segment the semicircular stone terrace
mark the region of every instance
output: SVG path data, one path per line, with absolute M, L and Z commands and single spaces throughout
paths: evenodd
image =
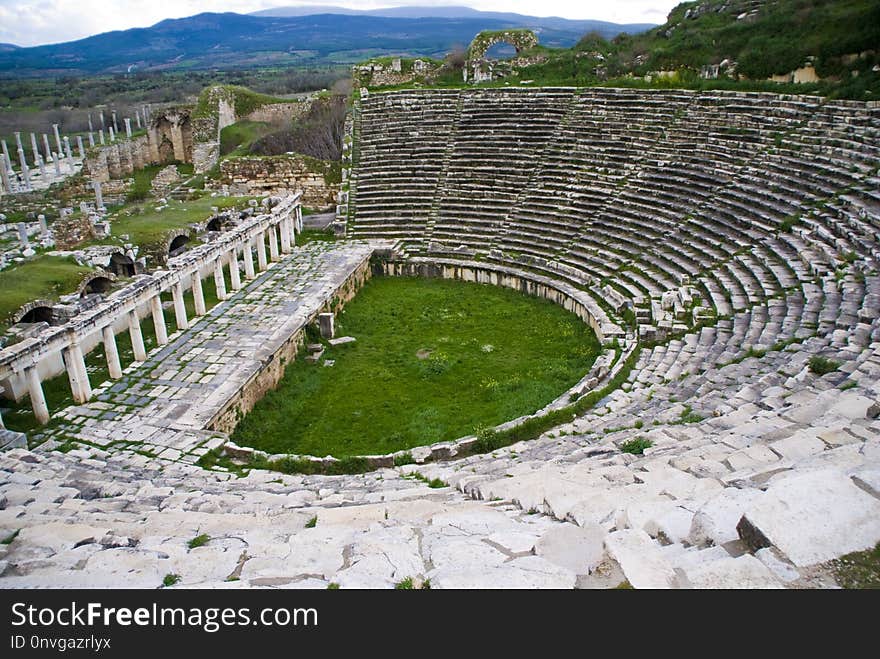
M 18 449 L 0 455 L 0 527 L 19 534 L 0 551 L 0 586 L 124 585 L 157 588 L 166 574 L 180 575 L 180 585 L 295 586 L 389 587 L 407 578 L 436 587 L 568 587 L 632 585 L 636 587 L 809 587 L 834 585 L 825 562 L 880 541 L 880 285 L 877 232 L 880 222 L 880 109 L 877 105 L 757 94 L 597 89 L 407 91 L 368 95 L 356 107 L 347 146 L 352 165 L 338 210 L 354 240 L 332 247 L 295 249 L 264 277 L 300 268 L 296 262 L 375 247 L 361 239 L 392 241 L 399 257 L 386 268 L 511 268 L 564 283 L 588 296 L 637 348 L 635 366 L 617 388 L 584 413 L 529 441 L 455 460 L 391 467 L 353 476 L 290 475 L 252 470 L 245 478 L 199 468 L 187 452 L 147 455 L 113 444 L 114 420 L 101 418 L 95 401 L 85 406 L 107 433 L 107 445 L 84 444 L 66 453 Z M 236 322 L 236 300 L 302 297 L 280 278 L 275 285 L 251 282 L 208 316 L 206 329 Z M 156 422 L 157 435 L 180 432 L 172 419 Z M 206 546 L 189 550 L 186 542 L 201 533 L 211 537 Z M 304 286 L 322 272 L 321 268 L 292 279 Z

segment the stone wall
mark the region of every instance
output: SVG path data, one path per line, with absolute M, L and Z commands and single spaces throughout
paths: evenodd
M 155 163 L 153 149 L 148 135 L 143 135 L 131 140 L 121 140 L 111 144 L 90 149 L 84 162 L 82 172 L 87 179 L 105 182 L 130 176 L 136 169 L 140 169 L 147 165 Z
M 72 249 L 83 242 L 93 237 L 92 225 L 87 216 L 80 213 L 72 215 L 68 215 L 55 221 L 52 228 L 53 228 L 56 247 L 63 250 Z
M 283 156 L 230 158 L 221 162 L 221 183 L 230 186 L 230 194 L 259 195 L 284 191 L 303 191 L 302 203 L 306 206 L 317 208 L 331 207 L 335 204 L 340 185 L 334 176 L 339 163 L 326 162 L 293 154 L 281 155 Z
M 288 123 L 298 119 L 308 112 L 311 105 L 311 98 L 300 101 L 295 101 L 287 103 L 278 103 L 261 106 L 249 114 L 239 119 L 257 122 L 274 123 Z

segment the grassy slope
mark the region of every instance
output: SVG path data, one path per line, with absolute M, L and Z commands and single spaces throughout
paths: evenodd
M 387 452 L 457 437 L 471 432 L 478 426 L 495 424 L 534 411 L 555 398 L 587 372 L 599 349 L 595 335 L 576 317 L 556 305 L 506 289 L 441 280 L 379 278 L 370 282 L 338 317 L 337 334 L 357 337 L 357 343 L 328 349 L 324 356 L 336 362 L 332 367 L 306 364 L 303 355 L 289 366 L 277 390 L 270 392 L 239 425 L 233 436 L 237 442 L 269 451 L 338 456 Z M 425 360 L 416 356 L 420 350 L 432 351 Z
M 23 305 L 35 299 L 57 300 L 59 295 L 72 293 L 85 274 L 92 272 L 91 268 L 80 266 L 71 258 L 52 256 L 43 256 L 0 272 L 0 331 L 5 330 L 8 317 Z
M 266 122 L 240 121 L 223 129 L 220 134 L 220 154 L 224 157 L 231 157 L 248 155 L 250 146 L 253 142 L 276 129 L 277 128 Z
M 129 237 L 127 242 L 132 242 L 142 246 L 154 244 L 161 240 L 170 229 L 185 228 L 191 224 L 202 221 L 211 216 L 211 207 L 228 208 L 234 206 L 244 207 L 249 197 L 232 197 L 222 198 L 204 197 L 194 201 L 180 201 L 172 200 L 168 202 L 168 207 L 161 211 L 156 211 L 155 203 L 139 207 L 141 213 L 130 213 L 131 209 L 127 209 L 111 217 L 112 238 L 117 239 L 124 235 Z

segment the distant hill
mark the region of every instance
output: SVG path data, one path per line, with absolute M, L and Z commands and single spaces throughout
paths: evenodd
M 0 43 L 0 53 L 4 52 L 8 52 L 20 49 L 21 47 L 14 44 L 6 43 Z
M 498 20 L 512 25 L 536 29 L 545 28 L 576 31 L 584 34 L 594 30 L 606 38 L 611 38 L 621 33 L 637 33 L 653 28 L 656 24 L 622 24 L 593 20 L 575 20 L 556 17 L 537 17 L 506 12 L 494 12 L 482 11 L 463 6 L 411 6 L 369 10 L 356 10 L 339 7 L 315 6 L 290 6 L 273 8 L 254 12 L 249 15 L 276 17 L 303 16 L 326 13 L 344 15 L 361 15 L 397 18 L 460 18 Z
M 274 66 L 306 66 L 353 63 L 377 55 L 442 57 L 456 44 L 467 45 L 480 30 L 523 26 L 519 19 L 487 18 L 478 13 L 473 17 L 402 18 L 362 14 L 313 14 L 302 16 L 260 16 L 229 13 L 205 13 L 183 19 L 165 20 L 151 27 L 110 32 L 67 43 L 0 51 L 0 75 L 17 76 L 112 73 L 145 70 L 172 70 Z M 584 35 L 586 22 L 561 19 L 534 19 L 552 21 L 536 28 L 543 45 L 554 47 L 570 47 Z M 608 28 L 614 35 L 625 26 Z

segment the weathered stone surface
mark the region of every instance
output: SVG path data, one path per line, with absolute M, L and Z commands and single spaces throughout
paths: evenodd
M 747 508 L 740 525 L 755 529 L 797 566 L 803 567 L 829 560 L 843 554 L 872 547 L 880 540 L 880 501 L 860 489 L 843 473 L 833 470 L 821 470 L 790 476 L 771 485 L 763 496 Z
M 768 568 L 753 556 L 747 554 L 736 558 L 728 558 L 703 564 L 686 571 L 686 576 L 692 587 L 697 588 L 726 589 L 750 588 L 761 589 L 769 588 L 771 589 L 784 587 Z
M 605 557 L 604 544 L 605 532 L 596 524 L 579 527 L 572 525 L 563 525 L 555 528 L 544 534 L 535 546 L 535 553 L 549 562 L 562 567 L 577 575 L 590 573 Z
M 653 542 L 648 534 L 640 530 L 624 530 L 611 533 L 605 538 L 605 546 L 610 556 L 618 562 L 630 584 L 637 589 L 662 589 L 676 587 L 677 578 L 672 568 L 659 551 L 659 546 Z

